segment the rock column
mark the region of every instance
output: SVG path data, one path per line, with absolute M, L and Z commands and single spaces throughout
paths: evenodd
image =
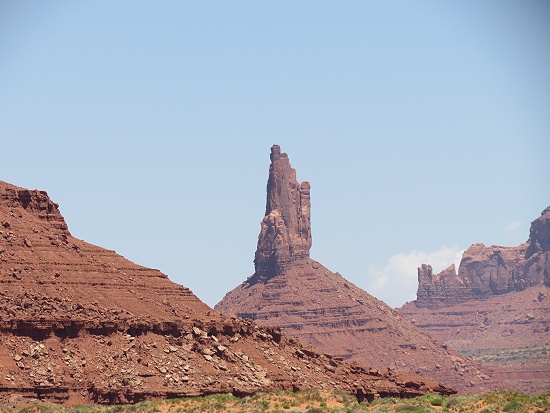
M 300 184 L 296 179 L 296 171 L 291 167 L 287 153 L 281 153 L 279 145 L 273 145 L 271 149 L 269 175 L 267 186 L 266 212 L 261 224 L 261 229 L 254 261 L 255 265 L 255 276 L 263 278 L 270 278 L 284 272 L 286 267 L 292 263 L 309 257 L 309 251 L 312 244 L 310 218 L 310 185 L 307 180 Z

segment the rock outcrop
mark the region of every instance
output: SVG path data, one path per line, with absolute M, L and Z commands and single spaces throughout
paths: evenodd
M 288 338 L 279 328 L 263 327 L 237 317 L 223 317 L 203 303 L 188 289 L 172 282 L 161 272 L 134 264 L 114 252 L 87 243 L 72 236 L 58 208 L 43 191 L 30 191 L 0 181 L 0 396 L 16 394 L 59 402 L 78 403 L 123 403 L 157 398 L 226 393 L 244 395 L 277 389 L 297 390 L 310 387 L 335 388 L 354 394 L 361 400 L 384 396 L 412 396 L 428 392 L 451 393 L 450 389 L 424 378 L 398 373 L 392 370 L 371 371 L 301 344 L 298 340 Z
M 486 246 L 482 243 L 474 244 L 464 252 L 457 274 L 454 265 L 437 274 L 433 274 L 431 266 L 424 264 L 418 268 L 418 282 L 417 299 L 414 304 L 418 307 L 435 308 L 452 305 L 474 299 L 482 300 L 491 296 L 504 294 L 514 291 L 521 291 L 530 287 L 546 285 L 550 287 L 550 206 L 542 212 L 541 216 L 532 222 L 529 239 L 527 242 L 516 247 Z
M 249 281 L 265 280 L 282 273 L 293 263 L 308 258 L 311 245 L 310 204 L 310 185 L 308 181 L 298 183 L 296 179 L 296 171 L 291 167 L 287 153 L 281 153 L 279 145 L 275 145 L 271 148 L 269 176 L 267 187 L 267 196 L 265 217 L 262 222 L 254 261 L 255 265 L 254 279 Z
M 528 241 L 516 247 L 488 246 L 475 243 L 464 253 L 457 274 L 454 265 L 437 274 L 433 274 L 432 266 L 424 264 L 418 268 L 418 284 L 417 300 L 404 305 L 399 311 L 432 336 L 464 354 L 505 369 L 500 373 L 501 381 L 511 388 L 532 393 L 549 392 L 550 360 L 547 355 L 550 350 L 550 206 L 542 212 L 541 216 L 532 222 Z
M 227 314 L 235 314 L 265 324 L 281 326 L 289 334 L 328 353 L 334 354 L 348 360 L 353 360 L 368 368 L 384 370 L 387 366 L 393 366 L 404 372 L 419 374 L 438 380 L 464 392 L 481 391 L 493 388 L 488 374 L 481 366 L 458 354 L 450 351 L 416 327 L 394 310 L 345 279 L 337 273 L 333 273 L 309 257 L 311 242 L 310 213 L 310 185 L 306 182 L 298 184 L 286 154 L 281 154 L 278 145 L 271 148 L 271 162 L 267 187 L 267 201 L 266 214 L 262 222 L 255 259 L 255 273 L 244 282 L 226 295 L 214 308 Z

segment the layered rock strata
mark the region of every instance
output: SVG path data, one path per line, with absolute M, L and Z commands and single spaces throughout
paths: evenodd
M 406 304 L 398 310 L 415 325 L 462 354 L 487 365 L 496 367 L 494 371 L 499 380 L 502 389 L 516 390 L 531 394 L 538 394 L 550 391 L 550 356 L 550 287 L 540 286 L 489 297 L 484 300 L 471 300 L 452 305 L 434 308 L 418 307 L 412 302 Z
M 267 201 L 266 214 L 262 222 L 255 259 L 255 273 L 244 282 L 226 295 L 214 308 L 228 314 L 234 314 L 266 324 L 281 326 L 289 334 L 328 353 L 359 362 L 363 366 L 381 368 L 388 366 L 395 366 L 401 371 L 424 375 L 452 386 L 463 392 L 482 391 L 493 387 L 488 373 L 478 364 L 449 350 L 416 327 L 394 310 L 345 279 L 337 273 L 333 273 L 309 257 L 311 242 L 310 213 L 310 185 L 306 182 L 299 184 L 286 154 L 280 153 L 280 148 L 276 145 L 271 148 L 271 162 L 267 187 Z
M 504 368 L 501 378 L 509 387 L 532 393 L 550 391 L 550 359 L 547 355 L 550 349 L 550 229 L 550 206 L 542 212 L 541 216 L 532 222 L 528 241 L 516 247 L 488 246 L 475 243 L 464 253 L 457 274 L 454 265 L 435 275 L 430 265 L 424 264 L 418 268 L 418 284 L 417 300 L 406 304 L 399 311 L 434 337 L 465 354 L 484 362 Z
M 311 245 L 310 204 L 310 185 L 308 181 L 298 183 L 296 179 L 296 171 L 291 167 L 287 153 L 281 153 L 279 145 L 274 145 L 271 149 L 270 158 L 271 162 L 267 187 L 267 196 L 265 216 L 262 222 L 254 261 L 255 267 L 254 278 L 248 282 L 254 282 L 261 279 L 266 280 L 284 272 L 292 263 L 308 258 Z
M 550 206 L 542 212 L 541 216 L 532 222 L 528 241 L 516 247 L 486 246 L 481 243 L 474 244 L 464 252 L 457 274 L 454 265 L 439 273 L 434 275 L 430 265 L 424 263 L 418 270 L 418 285 L 416 307 L 434 308 L 452 305 L 474 299 L 485 299 L 491 296 L 504 294 L 514 291 L 521 291 L 527 288 L 544 285 L 550 287 Z
M 371 371 L 301 344 L 298 340 L 288 338 L 279 328 L 263 327 L 235 316 L 223 318 L 201 301 L 188 289 L 172 282 L 161 272 L 134 264 L 114 252 L 87 243 L 72 236 L 58 208 L 43 191 L 30 191 L 0 181 L 0 396 L 17 394 L 66 403 L 124 403 L 156 398 L 226 393 L 244 395 L 277 389 L 297 390 L 309 387 L 336 388 L 356 395 L 360 400 L 386 396 L 408 397 L 428 392 L 451 393 L 450 389 L 420 377 L 401 374 L 393 370 Z

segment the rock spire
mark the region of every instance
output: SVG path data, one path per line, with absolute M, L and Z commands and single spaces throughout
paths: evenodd
M 267 195 L 265 216 L 262 221 L 254 262 L 256 279 L 267 279 L 284 272 L 288 264 L 309 257 L 309 250 L 312 244 L 310 220 L 310 185 L 308 181 L 304 181 L 300 184 L 296 179 L 296 171 L 291 167 L 287 153 L 281 153 L 279 145 L 273 145 L 271 149 L 269 175 L 267 186 Z
M 346 360 L 353 360 L 374 373 L 396 368 L 408 374 L 417 374 L 444 382 L 460 391 L 468 391 L 473 382 L 477 392 L 491 388 L 490 378 L 473 362 L 443 347 L 385 304 L 336 273 L 330 271 L 308 255 L 311 246 L 310 209 L 310 186 L 308 182 L 297 183 L 295 170 L 291 167 L 287 154 L 281 153 L 279 145 L 271 147 L 271 162 L 267 187 L 266 211 L 261 226 L 255 258 L 255 273 L 227 294 L 214 308 L 228 316 L 234 314 L 245 319 L 281 327 L 287 334 L 315 347 L 324 352 Z M 331 365 L 321 364 L 317 368 L 331 369 Z

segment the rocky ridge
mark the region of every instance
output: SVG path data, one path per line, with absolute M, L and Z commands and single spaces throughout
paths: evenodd
M 418 285 L 416 306 L 430 308 L 453 305 L 473 299 L 482 300 L 491 296 L 504 294 L 514 291 L 521 291 L 531 287 L 545 285 L 550 287 L 550 206 L 542 212 L 541 216 L 532 222 L 528 241 L 516 247 L 486 246 L 481 243 L 473 244 L 464 253 L 457 273 L 454 265 L 437 274 L 433 274 L 432 267 L 427 263 L 418 268 Z
M 112 251 L 89 244 L 72 236 L 58 208 L 44 191 L 30 191 L 0 181 L 0 396 L 16 394 L 67 403 L 123 403 L 155 398 L 225 393 L 244 395 L 277 389 L 297 390 L 309 387 L 336 388 L 354 394 L 360 399 L 371 399 L 381 396 L 411 396 L 428 392 L 451 393 L 450 389 L 424 378 L 399 373 L 394 370 L 369 370 L 312 348 L 304 347 L 298 340 L 288 338 L 279 328 L 260 326 L 236 316 L 223 317 L 203 303 L 188 289 L 172 282 L 160 271 L 139 266 Z
M 549 392 L 550 360 L 547 354 L 550 349 L 550 206 L 542 212 L 541 216 L 532 222 L 528 241 L 516 247 L 489 246 L 474 244 L 464 253 L 457 274 L 454 265 L 437 274 L 433 274 L 432 266 L 425 264 L 418 268 L 418 284 L 417 300 L 406 304 L 398 310 L 416 325 L 460 352 L 505 369 L 500 374 L 501 380 L 506 382 L 508 387 L 531 393 Z
M 348 360 L 354 360 L 364 366 L 394 366 L 401 371 L 418 374 L 432 378 L 465 392 L 477 392 L 494 388 L 489 372 L 479 365 L 438 343 L 391 308 L 348 281 L 337 273 L 333 273 L 309 257 L 311 242 L 310 213 L 310 186 L 307 181 L 299 184 L 286 154 L 280 152 L 280 147 L 276 145 L 271 148 L 271 162 L 267 187 L 266 214 L 262 221 L 255 261 L 255 273 L 244 282 L 226 295 L 214 308 L 226 314 L 234 314 L 266 324 L 281 326 L 289 334 L 328 353 L 334 354 Z

